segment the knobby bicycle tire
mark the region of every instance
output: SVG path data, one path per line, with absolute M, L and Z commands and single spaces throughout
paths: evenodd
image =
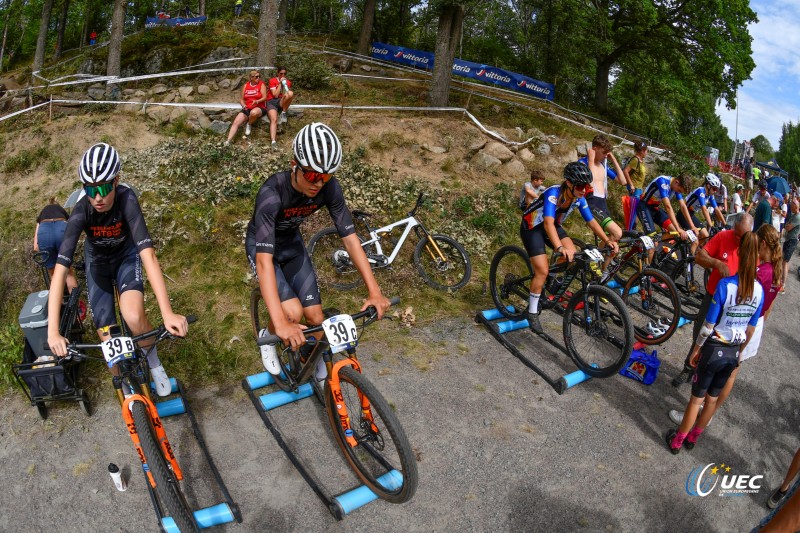
M 331 227 L 320 230 L 309 239 L 307 247 L 318 281 L 338 290 L 350 290 L 360 285 L 363 281 L 359 273 L 353 264 L 336 229 Z
M 329 384 L 326 384 L 326 392 L 328 417 L 335 439 L 349 464 L 360 480 L 381 498 L 392 503 L 402 503 L 411 499 L 415 493 L 418 481 L 417 465 L 415 456 L 404 431 L 394 412 L 380 393 L 364 376 L 350 366 L 345 366 L 338 370 L 342 392 L 342 399 L 346 406 L 354 435 L 359 444 L 354 448 L 348 444 L 339 419 L 338 409 Z M 387 489 L 376 480 L 392 469 L 397 470 L 402 476 L 402 485 L 394 490 Z M 363 418 L 358 393 L 359 391 L 369 402 L 378 432 L 373 431 L 369 422 Z
M 700 276 L 694 261 L 690 261 L 686 259 L 681 259 L 677 264 L 675 268 L 673 278 L 681 300 L 681 315 L 687 319 L 692 321 L 696 320 L 702 301 L 705 296 L 705 280 L 703 276 Z M 692 264 L 692 279 L 688 279 L 686 274 L 687 264 Z
M 531 281 L 533 277 L 533 270 L 526 253 L 519 247 L 512 245 L 503 246 L 495 255 L 490 265 L 489 279 L 490 289 L 493 301 L 496 307 L 503 316 L 511 320 L 519 320 L 525 317 L 528 306 Z
M 607 287 L 589 283 L 587 287 L 575 293 L 570 299 L 564 312 L 563 325 L 564 342 L 569 354 L 580 370 L 593 377 L 608 377 L 618 372 L 628 360 L 632 351 L 634 339 L 633 327 L 627 308 L 618 294 Z M 595 356 L 585 353 L 588 347 L 575 345 L 581 340 L 583 332 L 591 338 L 604 340 L 604 345 Z M 584 299 L 588 304 L 588 312 L 585 308 Z
M 171 516 L 182 533 L 199 531 L 192 512 L 187 504 L 172 470 L 168 468 L 166 460 L 162 454 L 162 450 L 155 439 L 148 414 L 144 403 L 136 400 L 132 405 L 132 414 L 145 459 L 156 484 L 155 490 L 161 503 L 166 516 Z
M 622 299 L 628 306 L 634 328 L 634 334 L 637 341 L 647 345 L 657 345 L 669 340 L 676 330 L 681 313 L 681 303 L 678 291 L 674 283 L 666 274 L 659 270 L 645 267 L 638 275 L 631 275 L 623 290 Z M 662 335 L 648 335 L 646 328 L 649 321 L 659 321 L 670 324 Z M 630 294 L 633 287 L 639 287 L 638 293 Z
M 418 243 L 414 250 L 413 261 L 420 275 L 427 284 L 435 289 L 456 291 L 467 284 L 471 276 L 471 261 L 466 251 L 461 244 L 451 237 L 443 234 L 431 234 L 430 238 L 434 241 L 446 259 L 443 263 L 438 254 L 431 244 L 427 237 L 423 237 Z

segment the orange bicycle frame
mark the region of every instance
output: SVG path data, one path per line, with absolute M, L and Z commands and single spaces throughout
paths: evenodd
M 177 479 L 182 480 L 183 476 L 165 432 L 156 407 L 149 398 L 142 394 L 134 394 L 124 399 L 122 406 L 122 414 L 134 445 L 141 461 L 143 465 L 148 465 L 141 447 L 138 433 L 133 419 L 132 412 L 129 406 L 131 401 L 139 401 L 144 403 L 150 416 L 149 416 L 156 433 L 156 438 L 165 456 L 169 461 Z M 151 487 L 155 488 L 156 484 L 148 466 L 146 473 Z
M 361 367 L 357 360 L 352 358 L 347 358 L 339 361 L 332 365 L 332 369 L 330 373 L 329 385 L 337 408 L 340 423 L 346 440 L 351 447 L 356 447 L 358 443 L 352 434 L 348 436 L 347 431 L 351 429 L 351 421 L 344 400 L 340 385 L 340 381 L 338 375 L 339 369 L 345 366 L 351 366 L 361 374 Z M 364 419 L 369 421 L 374 432 L 378 433 L 379 429 L 375 426 L 370 404 L 367 398 L 360 391 L 358 391 L 361 408 L 361 414 Z

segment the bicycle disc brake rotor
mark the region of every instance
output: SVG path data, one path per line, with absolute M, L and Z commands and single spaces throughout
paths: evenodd
M 378 450 L 383 451 L 385 444 L 383 437 L 379 431 L 374 431 L 372 427 L 372 422 L 364 418 L 362 418 L 358 426 L 364 431 L 364 436 L 361 440 L 366 440 L 370 441 L 372 446 Z
M 348 269 L 352 266 L 348 252 L 341 249 L 334 251 L 332 259 L 334 266 L 339 273 L 343 272 Z

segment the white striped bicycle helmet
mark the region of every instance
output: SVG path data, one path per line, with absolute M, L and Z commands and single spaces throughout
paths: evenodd
M 319 173 L 332 174 L 340 167 L 342 159 L 342 146 L 338 138 L 331 128 L 324 124 L 315 122 L 304 126 L 294 138 L 293 145 L 294 158 L 301 167 L 308 168 Z
M 721 184 L 721 180 L 714 174 L 712 173 L 708 173 L 705 180 L 706 182 L 709 186 L 719 188 Z
M 121 165 L 119 155 L 113 147 L 105 143 L 98 143 L 89 148 L 82 157 L 79 167 L 79 175 L 82 183 L 89 185 L 93 185 L 111 180 L 119 173 Z

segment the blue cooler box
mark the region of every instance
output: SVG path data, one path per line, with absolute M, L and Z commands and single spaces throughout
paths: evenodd
M 54 355 L 49 350 L 45 350 L 43 347 L 47 340 L 48 310 L 48 303 L 49 291 L 45 290 L 29 294 L 19 315 L 19 324 L 28 342 L 36 357 L 47 355 Z

